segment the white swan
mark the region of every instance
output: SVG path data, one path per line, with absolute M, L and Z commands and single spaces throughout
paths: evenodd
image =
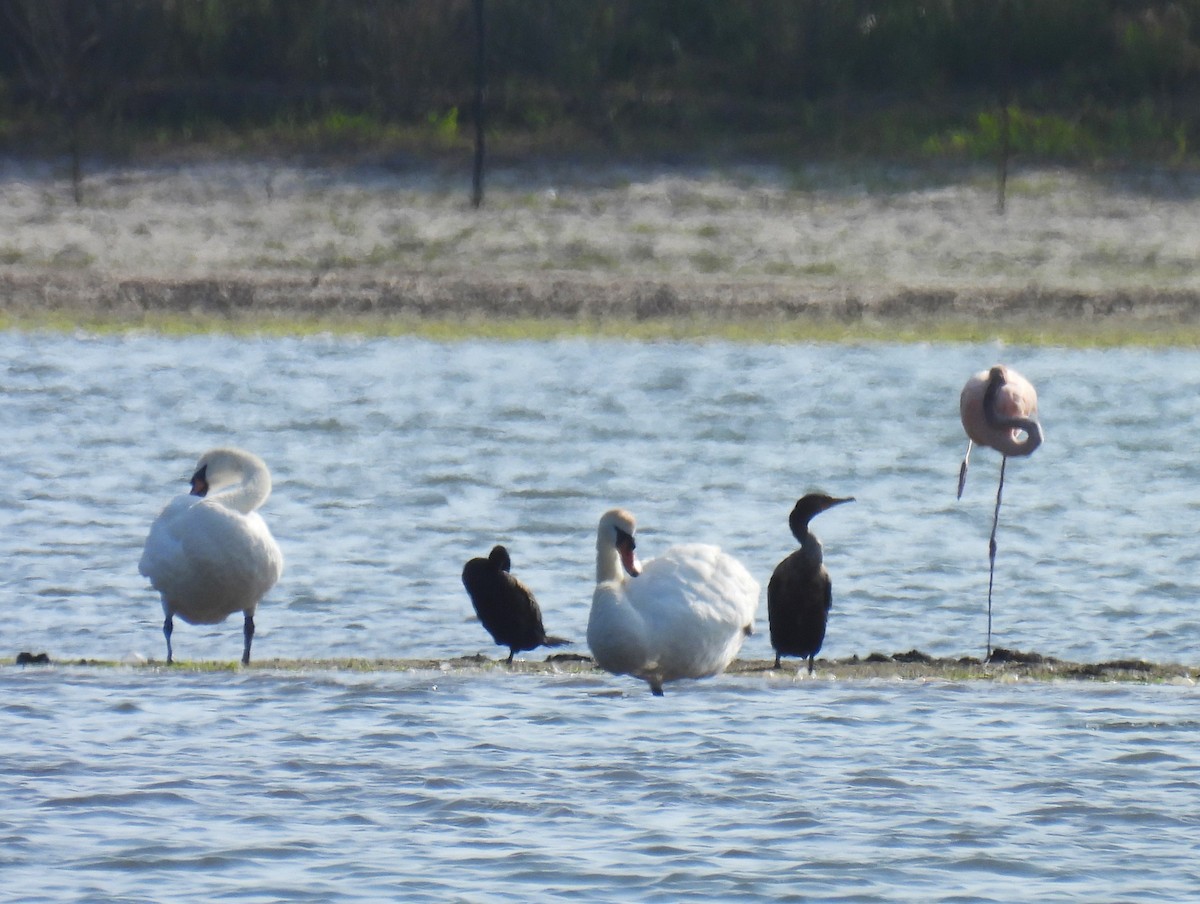
M 234 448 L 215 448 L 202 455 L 191 480 L 191 493 L 172 498 L 151 526 L 138 569 L 161 595 L 165 618 L 163 629 L 167 644 L 167 663 L 174 661 L 171 640 L 174 614 L 190 624 L 218 624 L 237 611 L 245 613 L 243 664 L 249 664 L 256 606 L 282 574 L 283 555 L 257 510 L 271 493 L 271 477 L 265 464 L 257 455 Z
M 722 673 L 739 651 L 746 636 L 752 632 L 760 595 L 760 585 L 739 562 L 712 545 L 694 544 L 674 546 L 641 568 L 635 553 L 635 520 L 629 512 L 614 508 L 600 518 L 597 535 L 597 578 L 587 632 L 588 644 L 599 667 L 615 674 L 628 674 L 646 681 L 655 695 L 662 695 L 664 682 L 707 677 Z

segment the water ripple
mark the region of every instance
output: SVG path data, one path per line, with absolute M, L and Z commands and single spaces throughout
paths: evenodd
M 459 579 L 463 561 L 502 541 L 541 602 L 549 629 L 584 645 L 598 513 L 617 503 L 635 509 L 647 557 L 681 539 L 723 543 L 763 579 L 793 545 L 785 520 L 795 497 L 815 486 L 859 499 L 819 525 L 836 591 L 826 656 L 918 649 L 952 657 L 981 650 L 996 457 L 980 452 L 961 503 L 952 496 L 963 440 L 954 409 L 965 375 L 1003 356 L 1038 381 L 1049 439 L 1035 457 L 1010 467 L 997 561 L 996 630 L 1004 645 L 1079 660 L 1194 661 L 1196 463 L 1186 453 L 1200 423 L 1196 352 L 877 346 L 759 347 L 577 340 L 548 344 L 391 340 L 0 336 L 0 408 L 11 451 L 0 463 L 10 529 L 0 534 L 7 639 L 12 649 L 48 649 L 56 660 L 161 656 L 161 609 L 135 568 L 146 527 L 206 446 L 229 441 L 255 449 L 272 465 L 276 488 L 265 513 L 288 557 L 284 578 L 259 609 L 256 649 L 273 658 L 432 658 L 497 652 L 473 618 Z M 0 847 L 7 893 L 22 900 L 441 900 L 543 899 L 929 901 L 1188 899 L 1200 882 L 1191 852 L 1200 810 L 1200 729 L 1194 688 L 714 679 L 652 698 L 632 682 L 583 674 L 188 672 L 58 667 L 1 670 Z M 177 651 L 191 659 L 236 659 L 241 633 L 234 623 L 177 631 Z M 745 655 L 770 655 L 764 615 Z

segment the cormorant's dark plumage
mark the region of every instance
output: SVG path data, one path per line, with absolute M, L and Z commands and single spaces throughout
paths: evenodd
M 498 645 L 510 647 L 507 662 L 511 663 L 516 652 L 532 650 L 540 646 L 553 647 L 571 643 L 571 641 L 546 635 L 539 606 L 531 591 L 521 582 L 510 574 L 511 560 L 504 546 L 496 545 L 487 558 L 474 558 L 467 562 L 463 570 L 462 579 L 480 621 Z
M 795 505 L 789 519 L 791 529 L 801 546 L 776 567 L 768 585 L 768 609 L 771 643 L 776 653 L 775 667 L 779 668 L 781 656 L 807 657 L 809 665 L 809 674 L 813 672 L 815 655 L 820 651 L 825 636 L 828 616 L 832 604 L 831 581 L 823 562 L 822 548 L 819 540 L 809 530 L 809 521 L 818 514 L 838 504 L 853 501 L 853 497 L 839 498 L 820 493 L 804 495 Z

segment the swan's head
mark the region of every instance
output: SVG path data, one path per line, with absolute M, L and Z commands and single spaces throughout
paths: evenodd
M 209 489 L 209 483 L 207 477 L 208 467 L 207 463 L 200 464 L 190 480 L 190 494 L 200 497 L 206 496 Z
M 225 488 L 246 482 L 252 477 L 266 484 L 266 493 L 270 492 L 270 478 L 268 469 L 262 459 L 252 453 L 234 448 L 215 448 L 204 453 L 199 460 L 190 482 L 192 495 L 204 497 L 211 492 L 218 492 Z
M 597 550 L 602 554 L 615 550 L 625 571 L 631 576 L 636 577 L 641 571 L 641 566 L 635 553 L 636 545 L 634 538 L 636 523 L 633 515 L 622 509 L 614 509 L 605 513 L 600 520 L 597 536 Z
M 489 562 L 500 571 L 507 572 L 511 570 L 511 560 L 507 549 L 502 545 L 496 545 L 491 551 L 488 557 Z

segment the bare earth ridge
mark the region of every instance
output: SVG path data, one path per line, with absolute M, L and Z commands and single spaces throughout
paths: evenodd
M 844 324 L 1007 323 L 1023 326 L 1109 322 L 1129 327 L 1164 328 L 1200 325 L 1200 292 L 1147 289 L 1123 289 L 1085 292 L 1066 289 L 821 288 L 787 283 L 691 279 L 657 280 L 636 277 L 535 274 L 529 277 L 491 276 L 485 273 L 301 277 L 251 276 L 173 280 L 161 278 L 120 278 L 51 273 L 0 274 L 0 309 L 12 316 L 56 315 L 101 318 L 136 324 L 151 314 L 215 318 L 256 323 L 302 318 L 349 320 L 383 318 L 489 319 L 494 318 L 556 319 L 575 322 L 668 320 L 675 319 L 721 323 L 800 318 Z

